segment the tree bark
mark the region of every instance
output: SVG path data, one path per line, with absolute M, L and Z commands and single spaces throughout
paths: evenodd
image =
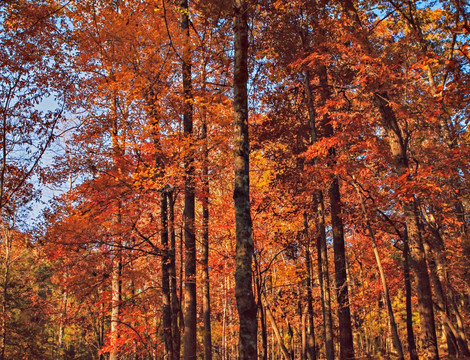
M 341 199 L 338 178 L 333 175 L 331 181 L 329 188 L 329 193 L 334 255 L 336 291 L 338 304 L 338 315 L 340 338 L 340 359 L 345 360 L 354 359 L 354 349 L 351 317 L 349 303 L 349 298 L 347 282 L 346 263 L 346 253 L 345 249 Z M 330 92 L 327 75 L 327 70 L 325 66 L 321 66 L 319 70 L 319 77 L 322 101 L 324 104 L 330 97 Z M 324 119 L 325 136 L 329 137 L 333 136 L 333 128 L 327 115 Z M 335 163 L 335 149 L 330 147 L 329 151 L 332 165 Z
M 112 297 L 111 314 L 110 333 L 112 334 L 112 338 L 115 339 L 119 338 L 119 327 L 121 304 L 121 274 L 122 268 L 121 249 L 118 249 L 115 253 L 112 263 L 111 287 Z M 118 360 L 118 348 L 114 345 L 110 352 L 109 360 Z M 111 344 L 114 344 L 116 341 L 112 340 Z
M 184 348 L 183 357 L 185 360 L 196 359 L 197 353 L 197 346 L 196 339 L 197 331 L 196 276 L 196 252 L 195 229 L 195 209 L 194 178 L 194 159 L 192 151 L 193 120 L 192 93 L 190 40 L 189 29 L 189 13 L 187 0 L 180 1 L 181 17 L 181 27 L 184 39 L 182 62 L 183 94 L 183 129 L 185 138 L 187 142 L 186 152 L 184 162 L 184 168 L 185 172 L 184 177 L 184 237 L 185 257 L 184 304 L 185 308 L 184 317 Z
M 336 290 L 338 305 L 338 315 L 340 338 L 340 359 L 345 360 L 354 359 L 354 351 L 349 301 L 349 297 L 347 281 L 346 264 L 346 255 L 344 239 L 343 226 L 341 211 L 341 202 L 338 179 L 334 177 L 330 186 L 329 191 L 331 210 L 334 256 Z
M 8 318 L 7 314 L 8 304 L 8 289 L 10 281 L 10 263 L 11 245 L 10 229 L 4 227 L 3 232 L 3 243 L 5 248 L 5 252 L 3 260 L 4 275 L 2 281 L 2 299 L 1 304 L 0 323 L 1 327 L 0 332 L 0 359 L 3 360 L 5 359 L 6 344 L 7 337 L 6 320 Z M 8 227 L 8 225 L 6 224 L 3 226 Z
M 405 285 L 405 292 L 406 314 L 407 337 L 408 345 L 408 349 L 410 356 L 410 360 L 419 360 L 418 358 L 415 339 L 413 327 L 412 314 L 412 300 L 411 302 L 412 292 L 410 275 L 409 260 L 409 250 L 408 239 L 407 234 L 403 240 L 404 279 Z
M 307 287 L 307 305 L 308 313 L 307 317 L 308 321 L 308 328 L 306 346 L 306 354 L 308 360 L 316 360 L 315 337 L 314 331 L 313 310 L 312 288 L 312 284 L 311 273 L 312 275 L 311 266 L 310 243 L 310 238 L 308 230 L 308 220 L 307 215 L 308 214 L 304 213 L 304 225 L 306 240 L 306 250 L 305 257 L 306 261 Z
M 166 191 L 164 188 L 161 192 L 160 207 L 160 222 L 161 228 L 160 232 L 161 240 L 161 245 L 163 253 L 161 258 L 162 300 L 163 340 L 164 345 L 165 358 L 169 359 L 173 359 L 173 344 L 171 314 L 170 284 L 169 271 L 169 266 L 168 229 L 168 203 Z
M 122 284 L 121 280 L 122 266 L 122 243 L 120 234 L 114 234 L 114 256 L 112 260 L 111 289 L 111 316 L 110 331 L 112 335 L 112 339 L 111 344 L 113 344 L 110 353 L 109 360 L 119 360 L 118 347 L 114 345 L 116 339 L 120 337 L 119 330 L 120 315 L 122 298 Z M 114 166 L 116 166 L 119 173 L 121 172 L 118 161 L 118 157 L 122 155 L 122 150 L 118 139 L 119 131 L 119 126 L 117 114 L 117 98 L 115 93 L 111 103 L 111 108 L 112 126 L 111 130 L 112 148 L 114 159 Z M 120 200 L 116 199 L 116 212 L 114 215 L 114 224 L 121 224 L 122 220 L 121 215 L 121 207 Z
M 180 311 L 179 301 L 177 293 L 176 261 L 176 239 L 174 213 L 174 205 L 175 199 L 173 190 L 169 190 L 167 193 L 168 199 L 168 225 L 170 237 L 169 261 L 170 283 L 171 313 L 171 324 L 173 348 L 173 360 L 179 360 L 181 351 L 180 350 L 181 346 L 180 331 L 179 332 L 178 318 Z
M 235 282 L 235 293 L 238 311 L 240 328 L 239 333 L 239 360 L 245 360 L 257 359 L 257 311 L 252 286 L 252 262 L 254 249 L 252 237 L 252 221 L 250 211 L 249 180 L 249 145 L 248 122 L 248 99 L 247 94 L 248 72 L 248 13 L 248 6 L 246 0 L 233 0 L 234 57 L 234 78 L 233 83 L 234 99 L 233 103 L 234 109 L 234 161 L 235 173 L 233 194 L 235 209 L 236 233 L 236 259 Z
M 204 334 L 204 360 L 212 360 L 211 320 L 210 293 L 209 268 L 209 176 L 208 159 L 207 134 L 207 126 L 205 118 L 202 125 L 203 153 L 203 196 L 202 200 L 203 216 L 202 231 L 203 229 L 202 240 L 203 251 L 201 260 L 203 269 L 202 275 L 203 287 L 203 312 Z
M 326 236 L 324 216 L 323 195 L 322 190 L 315 190 L 313 197 L 313 204 L 315 213 L 316 223 L 318 231 L 317 244 L 317 249 L 318 269 L 320 286 L 323 321 L 323 328 L 325 340 L 326 360 L 334 360 L 333 327 L 331 311 L 330 286 L 327 255 Z M 304 73 L 304 84 L 306 95 L 310 132 L 310 145 L 313 145 L 318 140 L 315 122 L 316 117 L 310 81 L 310 73 L 307 69 Z M 314 158 L 315 165 L 319 161 Z

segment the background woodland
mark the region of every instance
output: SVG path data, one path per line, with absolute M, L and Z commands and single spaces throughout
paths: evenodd
M 470 6 L 466 1 L 364 0 L 190 0 L 3 0 L 0 6 L 0 360 L 15 359 L 151 360 L 162 359 L 458 359 L 469 358 L 470 302 L 470 134 L 468 129 L 470 104 Z M 44 195 L 55 195 L 44 205 Z

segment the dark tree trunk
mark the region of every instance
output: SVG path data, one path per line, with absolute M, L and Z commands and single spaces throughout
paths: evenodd
M 236 259 L 235 282 L 235 293 L 238 311 L 240 328 L 239 335 L 239 360 L 251 360 L 257 358 L 257 310 L 252 287 L 252 264 L 254 248 L 252 237 L 252 223 L 250 211 L 249 182 L 249 147 L 248 124 L 248 100 L 247 96 L 248 68 L 247 64 L 248 56 L 248 11 L 247 2 L 243 0 L 233 0 L 234 56 L 234 78 L 233 83 L 234 99 L 233 103 L 234 109 L 234 161 L 235 173 L 233 194 L 235 209 L 236 233 Z
M 338 315 L 340 338 L 340 360 L 354 359 L 354 351 L 351 316 L 350 312 L 346 265 L 346 256 L 343 227 L 341 198 L 338 178 L 333 175 L 329 188 L 329 193 L 334 254 L 335 272 L 336 291 L 338 304 Z M 327 75 L 327 70 L 325 66 L 321 66 L 318 73 L 319 77 L 321 92 L 322 103 L 325 103 L 330 97 L 330 92 Z M 324 116 L 323 123 L 325 130 L 325 136 L 329 137 L 333 136 L 333 128 L 329 120 L 328 116 Z M 335 164 L 335 148 L 329 148 L 331 163 Z
M 211 320 L 210 295 L 209 266 L 209 178 L 208 159 L 207 134 L 207 125 L 205 119 L 202 125 L 203 151 L 204 162 L 203 167 L 203 197 L 202 201 L 203 213 L 203 221 L 202 228 L 203 232 L 202 237 L 202 245 L 203 249 L 201 262 L 203 269 L 202 275 L 203 287 L 203 312 L 204 334 L 204 360 L 212 360 Z
M 313 198 L 313 204 L 318 232 L 317 239 L 317 249 L 318 269 L 320 286 L 323 321 L 323 326 L 325 341 L 326 360 L 334 360 L 333 327 L 331 311 L 330 290 L 328 263 L 327 257 L 326 234 L 324 217 L 323 194 L 321 190 L 315 190 Z M 304 73 L 304 82 L 309 120 L 310 134 L 310 145 L 313 145 L 318 140 L 316 126 L 315 122 L 316 116 L 312 91 L 310 81 L 310 73 L 307 69 Z M 318 163 L 317 159 L 314 159 L 314 163 Z
M 178 323 L 178 316 L 180 312 L 179 299 L 178 300 L 177 289 L 176 264 L 176 237 L 174 219 L 174 204 L 175 200 L 174 196 L 174 192 L 171 190 L 167 192 L 168 200 L 168 223 L 170 239 L 169 265 L 170 279 L 171 314 L 171 323 L 173 343 L 173 360 L 179 360 L 181 351 L 180 352 L 181 344 L 180 333 Z
M 340 359 L 345 360 L 354 359 L 354 352 L 349 299 L 346 265 L 346 257 L 341 209 L 341 202 L 338 179 L 335 177 L 330 185 L 329 192 L 331 207 L 331 218 L 333 237 L 335 272 L 336 291 L 338 304 L 338 315 L 340 338 Z
M 184 263 L 185 274 L 184 279 L 184 305 L 185 309 L 184 314 L 184 349 L 183 356 L 185 360 L 196 359 L 197 353 L 196 334 L 197 336 L 197 322 L 196 317 L 197 313 L 196 302 L 196 253 L 195 230 L 195 204 L 194 183 L 193 179 L 194 175 L 194 162 L 192 145 L 193 125 L 192 93 L 190 39 L 189 32 L 189 21 L 188 0 L 183 0 L 180 2 L 181 16 L 181 27 L 184 39 L 182 62 L 183 92 L 183 129 L 187 144 L 184 162 L 184 223 L 184 246 L 185 250 Z
M 163 331 L 163 338 L 165 357 L 169 359 L 173 359 L 173 347 L 171 321 L 171 305 L 170 292 L 169 263 L 168 232 L 168 204 L 166 191 L 162 189 L 160 203 L 160 222 L 161 228 L 160 232 L 161 240 L 161 245 L 163 253 L 161 258 L 162 298 L 162 309 Z
M 311 267 L 310 242 L 310 237 L 308 229 L 308 221 L 307 214 L 304 213 L 304 225 L 306 240 L 306 250 L 305 257 L 306 261 L 307 287 L 307 305 L 308 313 L 307 317 L 308 321 L 308 329 L 306 343 L 306 355 L 308 360 L 316 360 L 315 337 L 314 331 L 313 310 L 312 287 L 312 281 L 311 276 L 312 272 Z
M 322 307 L 324 335 L 325 339 L 326 360 L 334 360 L 333 326 L 331 306 L 330 287 L 330 282 L 328 264 L 328 260 L 324 214 L 323 195 L 320 189 L 316 192 L 315 201 L 317 220 L 317 225 L 319 229 L 319 232 L 317 240 L 317 253 L 318 269 Z
M 418 360 L 415 338 L 414 334 L 412 316 L 412 292 L 410 275 L 409 260 L 409 252 L 408 239 L 406 235 L 403 241 L 403 246 L 404 276 L 405 285 L 406 317 L 408 347 L 408 349 L 410 356 L 410 360 Z

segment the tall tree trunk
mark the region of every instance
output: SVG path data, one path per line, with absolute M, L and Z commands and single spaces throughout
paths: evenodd
M 160 222 L 161 228 L 160 232 L 161 240 L 161 245 L 163 253 L 161 258 L 162 298 L 163 341 L 164 344 L 165 358 L 169 359 L 173 359 L 173 347 L 172 326 L 171 317 L 172 319 L 171 308 L 170 289 L 169 266 L 170 266 L 169 259 L 168 236 L 168 203 L 166 189 L 161 190 L 160 209 Z
M 313 199 L 313 203 L 318 231 L 317 240 L 317 249 L 318 269 L 320 286 L 323 321 L 323 328 L 325 340 L 326 360 L 334 360 L 333 327 L 331 311 L 330 288 L 326 241 L 326 236 L 324 216 L 323 195 L 322 191 L 319 189 L 314 192 Z M 318 141 L 316 127 L 316 116 L 312 91 L 310 81 L 310 71 L 304 70 L 304 84 L 306 95 L 310 132 L 310 146 Z M 314 158 L 315 165 L 319 161 Z
M 316 201 L 315 201 L 317 221 L 319 232 L 317 240 L 317 253 L 318 269 L 320 288 L 321 301 L 322 305 L 323 325 L 325 341 L 326 360 L 334 360 L 333 324 L 331 307 L 330 284 L 327 249 L 324 215 L 323 195 L 321 190 L 318 190 L 315 197 Z
M 173 190 L 169 190 L 167 193 L 168 199 L 168 223 L 170 238 L 170 250 L 169 257 L 170 270 L 169 268 L 170 276 L 170 286 L 171 308 L 171 325 L 173 341 L 173 360 L 179 360 L 181 351 L 180 350 L 180 333 L 178 323 L 178 318 L 180 311 L 179 301 L 177 293 L 176 259 L 176 235 L 175 230 L 174 207 L 175 199 Z
M 419 218 L 416 199 L 403 201 L 403 207 L 409 242 L 410 258 L 410 264 L 415 276 L 418 299 L 418 308 L 420 316 L 421 340 L 425 360 L 434 360 L 439 359 L 433 307 L 431 286 L 426 261 L 424 247 L 419 225 Z M 405 142 L 402 136 L 402 131 L 393 111 L 389 105 L 388 97 L 386 93 L 375 94 L 375 102 L 380 111 L 384 127 L 387 132 L 389 144 L 394 161 L 396 171 L 399 176 L 405 176 L 405 182 L 409 177 L 408 160 L 406 146 Z
M 114 255 L 112 261 L 111 288 L 111 308 L 110 331 L 112 335 L 112 339 L 116 339 L 120 337 L 119 329 L 122 295 L 122 282 L 121 278 L 122 268 L 122 243 L 120 234 L 114 234 Z M 112 147 L 114 159 L 114 165 L 117 169 L 120 174 L 122 172 L 118 162 L 119 158 L 122 154 L 122 151 L 118 137 L 120 128 L 117 113 L 117 98 L 114 94 L 111 104 L 112 127 L 111 132 Z M 114 215 L 114 224 L 121 224 L 122 220 L 120 199 L 116 199 L 116 212 Z M 119 360 L 118 349 L 114 340 L 112 340 L 112 347 L 110 351 L 109 360 Z
M 116 249 L 114 257 L 112 263 L 111 286 L 112 297 L 111 304 L 111 316 L 110 331 L 114 340 L 120 337 L 119 332 L 119 327 L 121 307 L 121 276 L 122 268 L 121 249 Z M 110 352 L 109 360 L 118 360 L 118 349 L 113 340 L 112 343 L 112 348 Z
M 211 320 L 210 293 L 209 268 L 209 174 L 208 161 L 207 132 L 207 125 L 204 117 L 202 128 L 203 150 L 203 194 L 202 205 L 203 209 L 202 240 L 203 251 L 201 260 L 203 269 L 202 275 L 203 287 L 203 312 L 204 334 L 204 360 L 212 360 Z
M 329 188 L 329 193 L 334 255 L 336 291 L 338 304 L 338 315 L 340 338 L 340 360 L 354 359 L 354 350 L 348 288 L 347 284 L 346 261 L 346 253 L 345 249 L 341 199 L 338 178 L 333 175 L 331 181 Z M 330 92 L 327 75 L 327 70 L 325 66 L 320 66 L 318 74 L 320 83 L 322 103 L 324 104 L 330 97 Z M 333 136 L 333 128 L 327 115 L 323 120 L 325 131 L 325 136 L 329 137 Z M 332 165 L 335 163 L 335 149 L 330 147 L 329 151 Z
M 261 360 L 267 360 L 268 356 L 268 341 L 266 323 L 266 317 L 264 308 L 262 300 L 263 293 L 265 289 L 259 262 L 257 260 L 256 256 L 254 257 L 255 271 L 255 284 L 257 296 L 257 309 L 259 310 L 261 327 L 262 347 L 262 353 Z
M 4 224 L 4 228 L 2 229 L 3 235 L 3 244 L 5 248 L 5 252 L 3 260 L 3 271 L 4 273 L 2 281 L 2 294 L 0 319 L 0 359 L 5 360 L 5 356 L 7 335 L 7 326 L 6 319 L 8 318 L 7 314 L 8 304 L 8 289 L 10 281 L 10 263 L 11 243 L 10 230 L 7 228 L 9 224 Z
M 403 250 L 404 272 L 405 292 L 406 314 L 407 337 L 408 345 L 408 349 L 410 356 L 410 360 L 418 360 L 415 338 L 414 334 L 412 316 L 412 293 L 410 273 L 409 262 L 409 250 L 408 239 L 407 234 L 403 240 Z
M 180 1 L 181 17 L 181 28 L 183 33 L 184 39 L 182 62 L 183 92 L 184 107 L 183 114 L 183 131 L 188 144 L 186 151 L 184 162 L 185 175 L 184 182 L 184 189 L 185 193 L 184 204 L 184 221 L 185 269 L 185 280 L 184 303 L 185 307 L 184 318 L 184 349 L 183 356 L 185 360 L 196 359 L 197 347 L 196 341 L 197 329 L 196 286 L 196 252 L 195 229 L 195 209 L 194 178 L 194 161 L 192 145 L 193 125 L 192 93 L 191 68 L 190 36 L 189 31 L 189 13 L 187 0 Z
M 353 183 L 359 197 L 361 207 L 364 218 L 369 234 L 372 244 L 374 254 L 379 272 L 381 280 L 390 323 L 390 325 L 392 332 L 392 338 L 394 347 L 397 352 L 399 360 L 404 360 L 404 356 L 401 341 L 399 337 L 397 325 L 396 323 L 389 292 L 388 286 L 386 281 L 384 269 L 383 269 L 375 237 L 366 209 L 363 197 L 357 185 Z
M 239 360 L 246 360 L 257 359 L 257 310 L 252 287 L 252 264 L 254 248 L 252 237 L 252 221 L 250 211 L 249 180 L 249 146 L 248 123 L 248 98 L 247 94 L 248 72 L 248 8 L 246 0 L 233 0 L 234 57 L 234 78 L 233 83 L 234 99 L 233 103 L 234 109 L 234 163 L 235 173 L 233 194 L 235 209 L 236 233 L 236 253 L 235 290 L 239 319 Z
M 307 215 L 308 214 L 304 213 L 304 228 L 306 239 L 306 250 L 305 257 L 306 261 L 307 287 L 307 305 L 308 313 L 307 317 L 308 321 L 308 329 L 306 347 L 306 354 L 308 360 L 316 360 L 315 338 L 314 331 L 313 310 L 312 287 L 312 281 L 311 276 L 312 272 L 311 267 L 310 242 L 310 237 L 308 229 L 308 220 Z
M 335 272 L 336 291 L 338 304 L 338 315 L 340 338 L 340 359 L 345 360 L 354 359 L 354 353 L 349 297 L 347 281 L 346 262 L 346 256 L 341 209 L 341 202 L 338 179 L 334 177 L 330 186 L 329 191 L 331 211 L 331 217 L 333 237 Z
M 59 356 L 63 356 L 64 350 L 63 352 L 64 345 L 63 341 L 64 335 L 64 331 L 67 314 L 68 298 L 68 292 L 65 290 L 63 290 L 62 297 L 61 311 L 59 323 L 59 331 L 57 344 L 58 352 Z

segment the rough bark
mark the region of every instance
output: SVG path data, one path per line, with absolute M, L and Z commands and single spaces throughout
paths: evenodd
M 332 176 L 331 182 L 329 188 L 329 192 L 332 232 L 333 236 L 334 261 L 335 265 L 335 281 L 338 306 L 338 315 L 340 338 L 340 360 L 354 359 L 354 348 L 352 330 L 352 326 L 350 310 L 346 268 L 346 255 L 344 239 L 344 231 L 343 227 L 341 198 L 338 177 Z M 322 102 L 326 102 L 330 97 L 330 91 L 327 76 L 327 70 L 325 66 L 321 66 L 319 70 L 319 77 L 321 92 Z M 329 137 L 333 136 L 333 128 L 327 116 L 324 120 L 325 136 Z M 329 148 L 330 160 L 333 165 L 335 161 L 335 148 Z
M 168 233 L 168 204 L 166 191 L 164 189 L 161 193 L 160 206 L 160 222 L 161 228 L 160 232 L 161 240 L 161 245 L 163 253 L 161 260 L 161 270 L 162 292 L 162 312 L 163 334 L 163 338 L 165 357 L 169 359 L 173 359 L 173 345 L 171 315 L 170 283 L 169 272 L 169 265 Z
M 234 161 L 235 173 L 233 194 L 235 209 L 236 233 L 236 252 L 235 293 L 240 324 L 238 356 L 240 360 L 249 360 L 257 358 L 257 310 L 252 287 L 252 262 L 254 249 L 252 237 L 252 221 L 250 211 L 249 182 L 249 151 L 247 86 L 248 78 L 248 25 L 247 2 L 243 0 L 233 0 L 234 57 L 234 78 L 233 83 L 234 99 L 233 103 L 234 109 Z
M 183 106 L 183 129 L 187 144 L 184 162 L 184 243 L 185 253 L 184 262 L 185 274 L 184 285 L 185 289 L 184 294 L 184 348 L 183 357 L 185 360 L 196 359 L 197 347 L 196 339 L 197 331 L 197 326 L 196 317 L 197 313 L 196 294 L 196 253 L 195 230 L 195 199 L 193 178 L 194 176 L 194 160 L 192 152 L 193 117 L 192 100 L 191 61 L 189 31 L 189 21 L 188 0 L 182 0 L 180 3 L 181 15 L 181 27 L 184 39 L 182 62 L 183 94 L 184 105 Z
M 207 126 L 205 118 L 202 125 L 203 153 L 204 162 L 203 167 L 203 197 L 202 201 L 203 215 L 202 213 L 203 219 L 202 228 L 203 232 L 202 237 L 202 257 L 201 261 L 203 270 L 202 274 L 203 290 L 203 313 L 204 335 L 204 360 L 212 360 L 211 320 L 210 293 L 209 268 L 209 178 L 208 159 L 207 134 Z
M 176 238 L 174 218 L 174 204 L 175 200 L 174 196 L 174 192 L 171 190 L 167 192 L 168 200 L 168 226 L 170 238 L 169 266 L 170 278 L 171 315 L 171 324 L 173 343 L 173 360 L 179 360 L 181 351 L 180 350 L 181 346 L 180 331 L 179 332 L 178 317 L 180 310 L 179 301 L 177 293 L 176 263 Z
M 112 335 L 112 339 L 116 339 L 120 337 L 119 330 L 120 314 L 121 310 L 122 292 L 121 276 L 122 268 L 122 254 L 120 234 L 114 234 L 114 256 L 112 260 L 111 287 L 111 308 L 110 331 Z M 115 158 L 115 165 L 117 168 L 118 172 L 121 172 L 119 165 L 116 161 L 122 152 L 118 138 L 119 132 L 119 126 L 117 114 L 117 99 L 114 95 L 111 105 L 112 125 L 111 133 L 113 154 Z M 119 224 L 122 222 L 121 215 L 121 205 L 119 200 L 116 200 L 116 212 L 114 215 L 114 220 L 115 224 Z M 110 353 L 109 360 L 118 360 L 119 358 L 117 346 L 112 346 Z M 115 340 L 112 340 L 111 344 L 114 344 Z
M 306 261 L 307 287 L 307 305 L 308 313 L 307 317 L 308 321 L 308 329 L 306 343 L 306 355 L 308 360 L 316 360 L 315 337 L 314 329 L 313 312 L 312 285 L 312 281 L 311 276 L 312 272 L 311 267 L 310 242 L 310 238 L 308 230 L 308 219 L 306 214 L 304 212 L 304 224 L 306 240 L 306 250 L 305 257 Z
M 409 248 L 407 235 L 403 240 L 403 250 L 404 272 L 405 292 L 406 314 L 407 337 L 408 345 L 408 349 L 410 357 L 410 360 L 418 360 L 415 338 L 414 334 L 412 316 L 412 293 L 410 273 L 409 258 Z
M 330 289 L 328 263 L 327 257 L 326 234 L 324 217 L 323 194 L 321 190 L 315 190 L 313 198 L 313 203 L 318 234 L 317 241 L 317 249 L 318 269 L 320 286 L 323 321 L 323 327 L 325 343 L 326 360 L 334 360 L 333 327 L 331 311 Z M 306 95 L 310 132 L 310 145 L 313 145 L 317 140 L 317 135 L 315 121 L 316 117 L 310 81 L 310 73 L 307 69 L 304 73 L 304 84 Z M 313 161 L 317 164 L 317 158 Z
M 121 276 L 122 266 L 121 251 L 122 250 L 118 249 L 115 254 L 112 264 L 111 285 L 112 298 L 110 326 L 110 331 L 114 338 L 119 338 L 119 326 L 121 306 Z M 109 359 L 112 360 L 117 360 L 119 359 L 117 346 L 113 346 L 112 350 L 111 348 Z
M 262 345 L 262 351 L 261 360 L 267 360 L 268 356 L 268 337 L 266 323 L 266 317 L 265 312 L 262 301 L 263 292 L 265 291 L 263 277 L 262 279 L 262 274 L 259 263 L 256 257 L 254 259 L 256 274 L 255 278 L 255 282 L 257 298 L 257 309 L 259 310 L 260 318 L 261 329 Z
M 322 309 L 325 344 L 326 360 L 334 360 L 334 349 L 333 324 L 331 306 L 330 283 L 330 279 L 328 265 L 328 260 L 325 225 L 324 214 L 323 195 L 320 189 L 315 195 L 317 211 L 317 225 L 319 229 L 319 233 L 317 239 L 317 256 L 320 290 Z
M 349 299 L 349 295 L 347 282 L 346 261 L 346 255 L 344 239 L 343 226 L 341 211 L 341 202 L 338 179 L 334 178 L 330 186 L 329 191 L 331 210 L 334 256 L 336 292 L 338 304 L 338 315 L 340 338 L 340 360 L 354 359 L 354 352 Z
M 11 240 L 9 232 L 9 229 L 3 229 L 3 243 L 5 248 L 5 252 L 3 260 L 3 268 L 4 275 L 2 281 L 2 296 L 0 320 L 0 359 L 3 360 L 6 358 L 5 357 L 7 334 L 6 324 L 8 303 L 8 291 L 10 280 L 10 262 L 11 244 Z

